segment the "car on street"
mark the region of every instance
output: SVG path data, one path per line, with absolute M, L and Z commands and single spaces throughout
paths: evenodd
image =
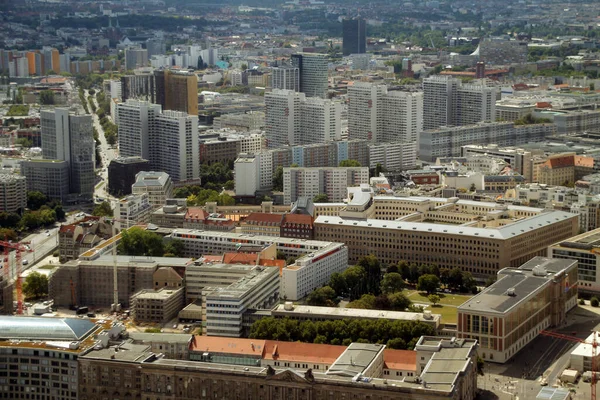
M 23 259 L 22 261 L 22 265 L 28 265 L 29 263 L 30 262 L 26 259 Z

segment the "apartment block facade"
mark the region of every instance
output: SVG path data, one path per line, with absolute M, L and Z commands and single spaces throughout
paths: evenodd
M 148 193 L 142 193 L 137 195 L 130 195 L 118 200 L 114 209 L 115 225 L 117 230 L 127 229 L 137 224 L 144 224 L 149 222 L 152 210 L 152 206 L 149 201 L 149 197 Z
M 128 99 L 126 102 L 117 104 L 117 123 L 119 130 L 118 140 L 119 146 L 119 155 L 122 157 L 140 157 L 144 159 L 150 159 L 151 140 L 155 117 L 161 113 L 161 106 L 144 101 Z
M 320 194 L 327 194 L 329 202 L 340 202 L 347 196 L 347 188 L 350 186 L 358 186 L 369 182 L 369 169 L 366 167 L 345 167 L 323 168 L 299 168 L 284 168 L 283 176 L 284 196 L 284 204 L 290 204 L 296 201 L 300 197 L 307 197 L 312 198 Z
M 12 174 L 0 174 L 0 211 L 5 212 L 15 212 L 24 211 L 27 206 L 27 188 L 26 177 Z

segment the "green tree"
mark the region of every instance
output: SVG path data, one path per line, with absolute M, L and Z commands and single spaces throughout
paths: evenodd
M 48 280 L 47 276 L 38 272 L 33 272 L 25 278 L 23 286 L 23 292 L 26 299 L 38 299 L 46 297 L 48 293 Z
M 345 277 L 343 274 L 336 272 L 331 275 L 329 283 L 329 286 L 335 291 L 338 296 L 345 296 L 348 290 L 348 287 L 346 282 Z
M 246 71 L 248 69 L 248 65 L 245 63 L 244 62 L 241 66 L 242 71 Z
M 408 297 L 402 292 L 396 292 L 388 295 L 389 304 L 391 310 L 398 311 L 403 311 L 410 307 L 412 303 Z
M 224 187 L 226 190 L 234 190 L 235 186 L 235 181 L 233 180 L 227 180 L 229 181 L 225 182 Z
M 346 308 L 363 309 L 376 309 L 376 297 L 372 294 L 364 294 L 358 299 L 351 302 L 347 304 Z
M 371 293 L 377 295 L 380 293 L 381 275 L 381 265 L 378 259 L 374 255 L 362 256 L 358 261 L 358 265 L 362 267 L 366 273 L 366 287 L 365 289 L 367 293 Z
M 339 167 L 361 167 L 361 163 L 356 160 L 350 159 L 346 159 L 348 160 L 343 160 L 339 163 Z
M 463 285 L 463 274 L 461 270 L 457 267 L 456 267 L 449 271 L 448 284 L 449 286 L 457 290 L 459 290 Z
M 283 191 L 283 168 L 282 166 L 278 166 L 275 171 L 273 175 L 273 191 Z
M 113 215 L 113 210 L 109 201 L 104 201 L 101 203 L 96 205 L 92 213 L 93 216 L 106 217 L 112 217 Z
M 410 278 L 410 269 L 409 264 L 404 260 L 400 260 L 402 261 L 399 261 L 397 266 L 398 270 L 398 272 L 404 280 L 409 280 Z
M 439 288 L 440 284 L 439 278 L 437 276 L 429 274 L 419 276 L 417 288 L 418 290 L 427 292 L 427 294 L 431 294 L 436 293 Z
M 598 307 L 600 303 L 599 299 L 596 297 L 592 297 L 590 301 L 590 305 L 593 307 Z
M 439 295 L 435 294 L 430 294 L 428 297 L 428 299 L 434 306 L 438 304 L 441 300 Z
M 118 249 L 119 253 L 122 254 L 136 256 L 144 256 L 159 257 L 165 254 L 165 249 L 161 235 L 141 229 L 140 227 L 133 227 L 122 232 L 121 233 L 121 240 Z
M 477 374 L 481 376 L 485 375 L 484 374 L 484 370 L 485 364 L 484 360 L 480 357 L 478 355 L 477 360 Z
M 313 201 L 315 203 L 328 203 L 329 201 L 328 195 L 324 193 L 317 194 L 319 195 L 314 196 Z
M 51 105 L 55 104 L 54 92 L 51 90 L 43 90 L 40 92 L 40 96 L 39 100 L 41 105 Z
M 405 286 L 404 281 L 402 277 L 399 273 L 386 273 L 383 277 L 381 284 L 381 292 L 385 294 L 389 294 L 397 292 L 402 290 Z
M 165 255 L 171 255 L 175 257 L 181 257 L 183 254 L 184 248 L 184 244 L 181 240 L 177 239 L 171 239 L 166 243 L 164 247 L 164 251 Z
M 317 306 L 327 306 L 332 307 L 336 306 L 336 292 L 329 286 L 325 286 L 315 290 L 308 295 L 306 301 L 308 305 Z
M 33 145 L 33 141 L 27 138 L 18 138 L 15 142 L 16 145 L 19 145 L 25 148 L 31 148 Z
M 31 191 L 27 192 L 27 207 L 31 210 L 37 210 L 39 209 L 48 202 L 48 199 L 46 195 L 38 191 Z

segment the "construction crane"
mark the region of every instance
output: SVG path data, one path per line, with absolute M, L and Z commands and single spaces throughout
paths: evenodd
M 550 331 L 541 331 L 540 334 L 551 337 L 570 341 L 579 343 L 588 344 L 592 346 L 591 366 L 591 400 L 596 400 L 596 388 L 597 380 L 596 371 L 597 369 L 596 360 L 598 344 L 597 337 L 597 332 L 594 330 L 592 342 L 589 342 L 583 339 L 576 337 L 562 334 Z
M 435 50 L 436 48 L 434 43 L 431 37 L 433 34 L 434 33 L 429 33 L 424 35 L 426 36 L 424 37 L 429 38 L 432 48 L 433 49 Z
M 118 289 L 118 278 L 117 255 L 117 247 L 116 243 L 113 243 L 112 255 L 113 257 L 113 294 L 114 310 L 117 314 L 119 312 Z M 115 222 L 123 222 L 128 223 L 128 220 L 124 219 L 116 218 L 112 218 L 112 234 L 113 240 L 117 234 L 115 224 Z
M 31 252 L 31 249 L 27 246 L 30 242 L 14 243 L 5 240 L 0 242 L 0 246 L 4 246 L 4 278 L 8 285 L 10 278 L 10 257 L 9 255 L 10 249 L 16 250 L 15 263 L 16 261 L 14 277 L 16 274 L 17 307 L 17 314 L 22 315 L 23 313 L 23 303 L 24 301 L 22 287 L 22 276 L 21 274 L 22 252 Z

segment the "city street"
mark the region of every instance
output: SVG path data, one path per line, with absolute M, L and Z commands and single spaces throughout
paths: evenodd
M 108 180 L 108 166 L 113 159 L 117 157 L 117 151 L 108 144 L 104 134 L 104 130 L 100 124 L 98 116 L 94 113 L 92 113 L 93 125 L 98 133 L 100 144 L 100 154 L 102 158 L 102 167 L 97 170 L 97 175 L 102 179 L 96 184 L 95 191 L 95 198 L 109 199 L 112 204 L 116 199 L 108 194 L 107 190 Z M 97 108 L 99 106 L 95 96 L 93 96 L 93 101 Z M 85 98 L 87 99 L 90 93 L 85 89 Z M 111 119 L 110 115 L 107 115 L 107 118 Z

